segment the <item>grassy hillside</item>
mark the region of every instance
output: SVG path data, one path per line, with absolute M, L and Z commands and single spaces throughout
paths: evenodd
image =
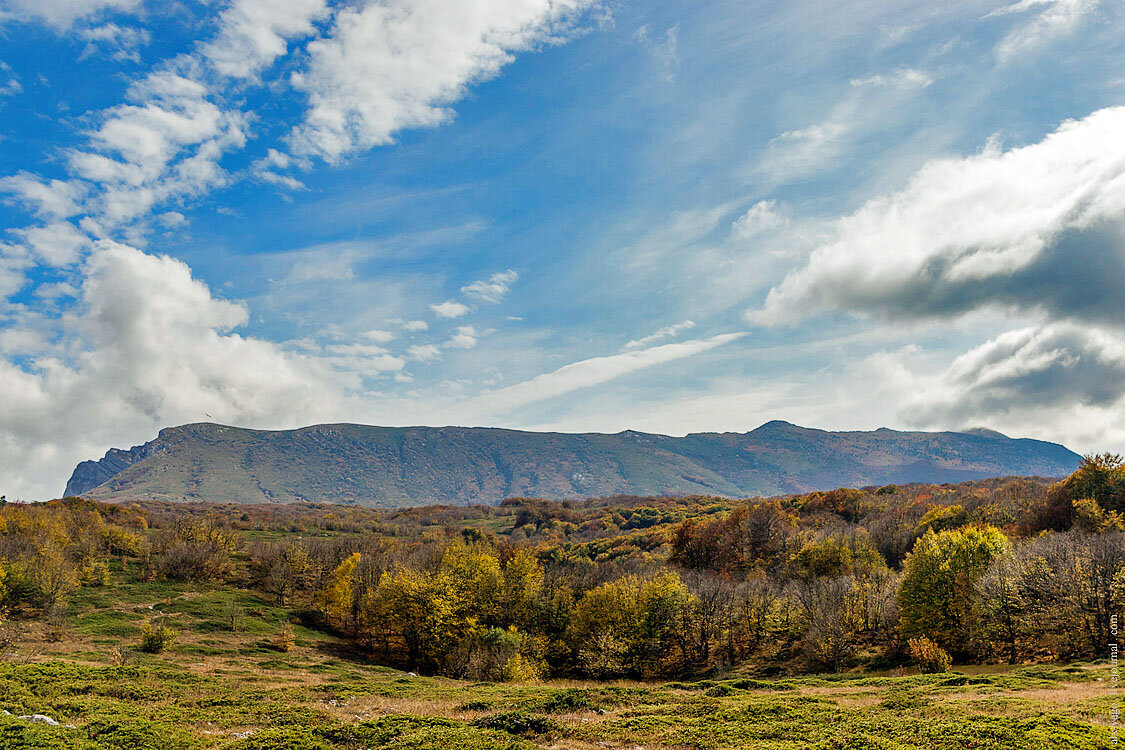
M 100 461 L 80 464 L 67 486 L 66 493 L 107 501 L 159 499 L 249 503 L 326 502 L 391 507 L 433 503 L 496 503 L 507 497 L 525 496 L 558 499 L 619 494 L 761 496 L 839 487 L 915 482 L 944 482 L 1005 475 L 1063 476 L 1076 468 L 1079 457 L 1058 444 L 1012 439 L 993 433 L 824 432 L 773 421 L 749 433 L 695 434 L 680 438 L 625 431 L 616 435 L 544 433 L 475 428 L 385 428 L 356 425 L 323 425 L 288 431 L 255 431 L 201 423 L 163 430 L 155 441 L 128 451 L 112 450 Z

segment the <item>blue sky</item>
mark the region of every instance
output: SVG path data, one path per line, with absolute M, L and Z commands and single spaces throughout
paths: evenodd
M 110 0 L 0 0 L 0 493 L 32 499 L 56 495 L 77 461 L 150 439 L 161 426 L 207 420 L 268 429 L 331 421 L 609 431 L 744 431 L 775 418 L 832 429 L 985 427 L 1064 442 L 1077 450 L 1125 449 L 1125 294 L 1125 109 L 1125 7 L 1106 0 L 1035 0 L 930 4 L 886 2 L 598 2 L 594 0 L 233 0 L 222 2 Z

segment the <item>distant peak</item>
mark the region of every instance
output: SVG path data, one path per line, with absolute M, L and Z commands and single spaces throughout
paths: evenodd
M 991 429 L 980 427 L 967 429 L 960 431 L 964 434 L 972 435 L 982 437 L 1006 439 L 1009 439 L 1008 436 L 1002 433 Z
M 763 424 L 755 430 L 786 430 L 801 429 L 799 426 L 784 420 L 772 420 Z

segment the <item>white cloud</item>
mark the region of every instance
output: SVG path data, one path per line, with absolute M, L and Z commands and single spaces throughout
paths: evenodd
M 67 218 L 79 212 L 81 203 L 89 187 L 79 182 L 53 179 L 49 180 L 24 172 L 0 178 L 0 192 L 7 193 L 39 217 L 46 219 L 54 219 Z
M 446 344 L 447 347 L 466 349 L 472 349 L 478 344 L 478 333 L 473 326 L 459 326 Z
M 402 324 L 403 329 L 410 332 L 416 332 L 428 330 L 428 325 L 425 321 L 419 320 L 410 320 L 412 321 L 407 321 Z
M 89 133 L 90 149 L 74 149 L 69 155 L 69 166 L 79 177 L 99 184 L 100 191 L 91 201 L 91 211 L 102 231 L 143 217 L 157 204 L 175 198 L 198 195 L 227 182 L 227 175 L 217 163 L 225 152 L 245 145 L 247 124 L 245 115 L 238 111 L 225 111 L 207 99 L 208 92 L 204 84 L 170 71 L 162 70 L 150 74 L 130 87 L 128 95 L 132 102 L 102 112 L 100 125 Z
M 833 106 L 825 119 L 807 126 L 786 131 L 771 140 L 757 167 L 758 171 L 778 182 L 801 178 L 833 166 L 846 149 L 863 135 L 878 131 L 898 119 L 897 110 L 933 81 L 927 73 L 912 69 L 905 69 L 851 80 L 848 90 Z
M 339 408 L 339 378 L 315 360 L 287 353 L 270 343 L 231 332 L 248 320 L 246 307 L 215 298 L 183 263 L 164 256 L 152 256 L 123 245 L 102 240 L 87 259 L 79 306 L 61 321 L 68 344 L 54 347 L 55 357 L 41 357 L 27 370 L 0 358 L 0 474 L 6 478 L 6 495 L 39 498 L 60 492 L 62 482 L 77 461 L 103 452 L 108 445 L 128 444 L 139 433 L 153 434 L 158 427 L 202 420 L 206 412 L 218 421 L 265 427 L 295 426 Z
M 393 332 L 384 330 L 374 329 L 366 331 L 362 335 L 363 338 L 379 343 L 387 343 L 393 340 L 397 335 Z
M 492 275 L 486 280 L 479 280 L 461 287 L 461 292 L 466 296 L 490 303 L 499 303 L 510 291 L 510 287 L 518 278 L 518 272 L 509 269 Z
M 424 345 L 415 345 L 410 347 L 407 351 L 409 358 L 414 360 L 423 362 L 432 361 L 440 358 L 441 354 L 440 349 L 436 346 L 429 344 Z
M 1120 418 L 1125 406 L 1125 344 L 1116 333 L 1087 325 L 1062 322 L 1027 327 L 1000 334 L 947 362 L 941 354 L 914 346 L 872 354 L 857 365 L 850 396 L 841 397 L 841 402 L 865 402 L 873 391 L 881 394 L 874 403 L 895 406 L 895 419 L 915 428 L 957 430 L 983 426 L 1014 436 L 1026 436 L 1060 442 L 1081 453 L 1125 444 L 1125 429 Z
M 26 272 L 33 264 L 26 247 L 0 243 L 0 302 L 23 288 L 27 280 Z
M 676 336 L 682 331 L 689 330 L 695 326 L 694 322 L 689 319 L 680 323 L 674 324 L 661 328 L 654 333 L 637 340 L 631 340 L 625 346 L 626 349 L 633 349 L 645 347 L 663 339 Z
M 639 27 L 633 35 L 633 39 L 648 51 L 659 67 L 663 80 L 669 83 L 673 82 L 682 61 L 679 55 L 679 27 L 675 26 L 667 28 L 663 34 L 654 39 L 651 34 L 647 24 Z
M 1069 323 L 1056 323 L 1009 331 L 959 356 L 932 387 L 917 393 L 905 402 L 903 413 L 913 422 L 922 424 L 991 422 L 1045 406 L 1062 415 L 1070 408 L 1078 406 L 1118 409 L 1125 396 L 1125 341 L 1112 333 L 1089 326 Z
M 174 211 L 170 211 L 158 215 L 156 218 L 159 224 L 168 229 L 174 229 L 187 225 L 187 219 L 182 213 Z
M 748 239 L 784 226 L 788 223 L 788 218 L 779 210 L 777 202 L 772 200 L 763 200 L 753 205 L 741 216 L 733 222 L 732 229 L 737 236 L 743 239 Z
M 453 300 L 448 300 L 444 302 L 431 304 L 429 306 L 438 318 L 451 319 L 461 317 L 469 312 L 468 306 Z
M 901 88 L 925 88 L 933 83 L 932 77 L 926 72 L 914 69 L 900 69 L 888 74 L 878 74 L 862 78 L 852 79 L 849 84 L 854 87 L 872 86 L 881 87 L 887 86 Z
M 291 176 L 282 174 L 266 169 L 255 171 L 255 176 L 262 181 L 292 190 L 302 190 L 306 188 L 303 182 Z
M 9 355 L 19 355 L 38 354 L 44 351 L 48 345 L 47 341 L 39 331 L 26 328 L 21 329 L 9 328 L 0 330 L 0 354 Z
M 79 59 L 84 59 L 94 54 L 100 49 L 106 49 L 113 58 L 119 61 L 140 62 L 139 48 L 147 45 L 151 39 L 148 30 L 126 26 L 119 26 L 114 23 L 106 23 L 101 25 L 84 28 L 78 31 L 78 36 L 88 42 Z
M 993 145 L 973 157 L 937 159 L 925 165 L 901 192 L 872 200 L 837 224 L 834 239 L 813 251 L 805 267 L 795 270 L 770 291 L 763 310 L 751 311 L 750 318 L 766 324 L 795 321 L 815 311 L 833 309 L 898 316 L 941 317 L 989 307 L 1055 311 L 1053 315 L 1110 315 L 1119 295 L 1090 294 L 1092 284 L 1125 282 L 1125 263 L 1109 223 L 1125 217 L 1125 108 L 1109 108 L 1063 125 L 1038 143 L 1005 151 Z M 1066 245 L 1069 232 L 1087 233 Z M 1099 240 L 1097 232 L 1111 233 Z
M 1101 0 L 1021 0 L 1015 3 L 994 10 L 985 17 L 1003 16 L 1014 14 L 1024 14 L 1034 11 L 1033 18 L 1020 24 L 1001 40 L 995 51 L 998 60 L 1003 63 L 1031 54 L 1037 49 L 1075 30 L 1084 18 L 1092 14 Z
M 460 0 L 389 0 L 357 8 L 345 7 L 338 12 L 329 35 L 308 44 L 309 67 L 293 75 L 293 85 L 308 95 L 309 108 L 304 122 L 288 138 L 294 151 L 335 161 L 351 152 L 391 142 L 401 129 L 436 126 L 453 117 L 449 105 L 462 98 L 471 84 L 494 77 L 516 52 L 556 40 L 570 29 L 579 12 L 594 5 L 590 0 L 498 0 L 468 3 Z
M 0 60 L 0 97 L 13 96 L 22 92 L 23 88 L 18 77 L 14 73 L 9 65 Z M 0 21 L 3 21 L 2 11 L 0 11 Z
M 89 238 L 68 222 L 56 221 L 45 225 L 16 230 L 15 231 L 43 264 L 54 267 L 64 267 L 72 265 L 79 260 L 81 254 L 90 244 Z
M 25 21 L 41 21 L 62 30 L 69 28 L 76 21 L 94 17 L 108 10 L 120 12 L 129 12 L 138 8 L 142 0 L 5 0 L 0 6 L 0 22 L 4 19 L 4 13 L 15 19 Z
M 706 339 L 679 342 L 636 351 L 578 361 L 527 381 L 490 392 L 472 399 L 466 406 L 468 413 L 493 414 L 503 413 L 531 403 L 557 397 L 576 390 L 596 386 L 637 371 L 696 355 L 743 337 L 745 333 L 719 334 Z
M 338 372 L 345 373 L 363 378 L 372 378 L 379 377 L 386 373 L 395 373 L 401 371 L 407 362 L 404 358 L 392 355 L 383 347 L 371 344 L 351 343 L 353 344 L 336 344 L 325 347 L 326 355 L 319 358 L 321 362 L 330 366 Z
M 202 46 L 201 53 L 221 75 L 237 78 L 254 76 L 287 51 L 288 40 L 310 35 L 315 31 L 314 22 L 327 16 L 329 12 L 325 0 L 235 0 L 232 4 L 219 15 L 220 32 L 212 41 Z

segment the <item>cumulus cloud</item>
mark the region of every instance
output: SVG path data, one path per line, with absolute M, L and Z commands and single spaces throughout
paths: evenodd
M 903 415 L 919 424 L 950 423 L 970 424 L 981 419 L 1003 420 L 1013 413 L 1020 414 L 1046 406 L 1060 413 L 1077 406 L 1107 408 L 1120 406 L 1125 396 L 1125 341 L 1111 333 L 1087 326 L 1064 322 L 1006 332 L 958 357 L 935 385 L 906 403 Z
M 245 113 L 235 110 L 224 110 L 209 100 L 207 88 L 199 82 L 168 70 L 161 70 L 150 74 L 132 85 L 128 92 L 130 102 L 102 112 L 100 124 L 89 133 L 89 147 L 72 150 L 68 156 L 69 165 L 76 176 L 97 184 L 101 190 L 91 199 L 89 209 L 101 231 L 135 220 L 148 214 L 155 205 L 175 198 L 197 196 L 226 183 L 227 175 L 218 163 L 225 152 L 245 145 L 247 124 Z
M 77 21 L 94 17 L 106 11 L 129 12 L 136 10 L 141 4 L 141 0 L 3 0 L 0 4 L 0 22 L 4 19 L 4 14 L 21 21 L 39 21 L 55 27 L 60 30 L 65 30 Z
M 749 312 L 750 320 L 773 324 L 795 321 L 817 310 L 838 310 L 895 317 L 948 317 L 983 308 L 1004 308 L 1099 320 L 1116 319 L 1125 308 L 1118 290 L 1125 281 L 1125 258 L 1119 222 L 1125 217 L 1125 141 L 1119 137 L 1125 126 L 1125 108 L 1110 108 L 1064 124 L 1037 144 L 1005 150 L 994 144 L 975 156 L 934 160 L 923 167 L 902 191 L 873 200 L 837 223 L 834 239 L 814 250 L 805 266 L 792 272 L 770 292 L 762 309 Z
M 311 35 L 315 29 L 314 22 L 327 16 L 329 11 L 325 0 L 236 0 L 219 16 L 220 32 L 214 39 L 202 47 L 202 54 L 221 75 L 237 78 L 245 78 L 255 75 L 286 53 L 289 39 Z
M 451 319 L 461 317 L 469 312 L 468 306 L 454 300 L 449 300 L 442 302 L 428 305 L 437 317 L 445 319 Z
M 1061 322 L 1028 326 L 999 334 L 949 361 L 943 353 L 913 345 L 873 354 L 850 367 L 850 374 L 838 397 L 843 403 L 864 403 L 872 391 L 879 394 L 878 403 L 888 405 L 896 412 L 891 418 L 920 429 L 961 429 L 984 426 L 1014 436 L 1028 436 L 1060 442 L 1082 453 L 1125 443 L 1125 427 L 1120 418 L 1125 405 L 1125 344 L 1117 332 L 1081 324 Z
M 72 265 L 80 259 L 80 255 L 90 244 L 89 238 L 67 221 L 55 221 L 45 225 L 15 230 L 16 234 L 21 237 L 26 245 L 43 264 L 54 267 L 64 267 Z
M 428 324 L 422 320 L 412 320 L 410 321 L 405 321 L 402 325 L 403 329 L 410 332 L 416 332 L 428 330 Z
M 18 202 L 38 217 L 46 219 L 68 218 L 79 212 L 81 201 L 87 193 L 88 186 L 78 182 L 53 179 L 48 180 L 26 172 L 0 178 L 0 192 L 9 194 L 14 202 Z
M 62 490 L 52 484 L 66 477 L 76 461 L 97 454 L 139 432 L 152 433 L 160 426 L 201 420 L 206 412 L 219 421 L 267 427 L 299 424 L 338 406 L 336 377 L 320 362 L 283 351 L 273 344 L 233 332 L 248 320 L 245 306 L 216 298 L 181 262 L 102 240 L 87 258 L 79 305 L 62 319 L 64 343 L 54 347 L 55 357 L 39 357 L 28 370 L 0 358 L 0 472 L 7 478 L 9 494 L 38 498 Z
M 450 339 L 446 342 L 446 346 L 451 348 L 472 349 L 478 344 L 478 333 L 473 326 L 458 326 Z
M 414 360 L 423 362 L 432 361 L 440 358 L 441 354 L 440 350 L 437 346 L 429 344 L 423 345 L 415 345 L 408 348 L 407 352 L 409 357 Z
M 388 343 L 393 340 L 396 336 L 395 332 L 378 329 L 373 329 L 363 333 L 362 337 L 378 343 Z
M 392 0 L 340 9 L 327 36 L 308 44 L 309 66 L 293 75 L 292 84 L 307 95 L 309 106 L 304 122 L 293 131 L 288 140 L 295 152 L 336 161 L 355 150 L 390 143 L 398 130 L 439 125 L 453 117 L 449 106 L 463 97 L 469 85 L 495 77 L 516 53 L 556 40 L 567 33 L 583 10 L 592 6 L 593 0 L 502 0 L 484 3 L 466 3 L 459 0 Z
M 509 269 L 491 275 L 488 279 L 476 281 L 461 287 L 461 292 L 466 296 L 490 303 L 499 303 L 510 291 L 511 286 L 518 278 L 518 272 Z
M 769 292 L 764 307 L 748 313 L 749 319 L 766 324 L 793 323 L 814 312 L 833 310 L 894 320 L 939 320 L 997 310 L 1035 323 L 999 334 L 944 365 L 916 347 L 874 357 L 871 374 L 896 385 L 902 420 L 921 427 L 960 428 L 982 424 L 1015 434 L 1033 434 L 1087 447 L 1125 439 L 1119 420 L 1125 403 L 1125 298 L 1119 291 L 1125 283 L 1125 147 L 1118 135 L 1125 126 L 1125 108 L 1109 108 L 1064 124 L 1035 144 L 1005 150 L 994 142 L 974 156 L 933 160 L 917 172 L 902 190 L 873 200 L 837 223 L 831 239 L 813 251 L 808 260 Z
M 629 341 L 625 346 L 626 349 L 635 349 L 645 347 L 663 339 L 676 336 L 682 331 L 689 330 L 695 326 L 694 322 L 689 319 L 680 323 L 670 325 L 659 329 L 654 333 L 636 340 Z

